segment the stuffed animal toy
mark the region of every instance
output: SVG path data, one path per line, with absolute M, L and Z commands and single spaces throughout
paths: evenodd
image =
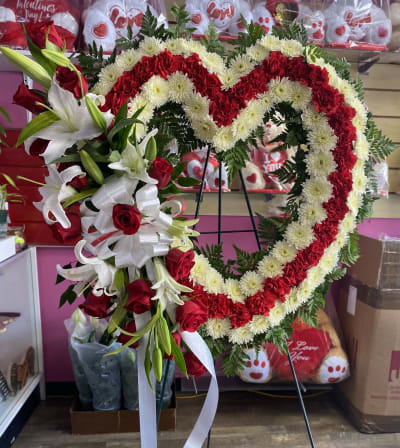
M 111 52 L 115 46 L 115 40 L 122 37 L 127 37 L 128 33 L 128 26 L 131 26 L 133 38 L 137 35 L 141 28 L 144 15 L 148 7 L 153 15 L 157 17 L 158 15 L 154 8 L 144 0 L 98 0 L 83 12 L 82 16 L 84 24 L 83 33 L 84 39 L 86 44 L 92 44 L 94 41 L 98 46 L 102 46 L 104 51 Z
M 204 35 L 208 28 L 210 21 L 208 16 L 206 12 L 206 8 L 202 7 L 202 3 L 195 2 L 191 1 L 186 3 L 185 6 L 186 11 L 190 14 L 191 20 L 188 24 L 188 26 L 195 29 L 194 34 L 200 35 Z
M 393 51 L 400 49 L 400 2 L 396 1 L 390 5 L 390 16 L 392 23 L 392 27 L 393 27 L 391 39 L 389 45 L 389 49 Z
M 213 22 L 215 27 L 219 33 L 227 31 L 231 24 L 237 20 L 240 17 L 238 0 L 203 0 L 203 6 L 205 3 L 205 10 L 209 20 Z
M 17 2 L 14 0 L 5 0 L 0 8 L 0 44 L 7 45 L 19 48 L 27 46 L 24 31 L 22 25 L 28 23 L 53 22 L 57 31 L 61 38 L 65 41 L 67 49 L 73 49 L 79 30 L 79 12 L 78 8 L 72 6 L 65 0 L 51 0 L 24 2 L 23 1 Z
M 318 328 L 313 328 L 297 320 L 293 325 L 293 332 L 288 345 L 294 367 L 299 381 L 310 381 L 321 384 L 335 383 L 344 380 L 349 374 L 349 366 L 347 356 L 342 348 L 336 332 L 328 316 L 321 309 L 318 314 Z M 282 353 L 272 344 L 266 343 L 264 349 L 257 354 L 255 350 L 251 349 L 246 351 L 249 357 L 247 364 L 238 376 L 244 381 L 258 383 L 268 382 L 271 378 L 276 378 L 282 381 L 292 381 L 291 369 L 286 355 Z
M 313 10 L 307 6 L 300 3 L 299 6 L 299 14 L 296 21 L 299 23 L 303 23 L 307 31 L 308 35 L 310 41 L 317 43 L 323 43 L 325 38 L 325 17 L 321 10 Z
M 275 24 L 273 16 L 270 12 L 265 5 L 260 3 L 255 6 L 252 11 L 253 15 L 253 19 L 254 23 L 258 23 L 264 31 L 268 34 L 272 34 L 272 28 Z
M 324 12 L 327 26 L 326 39 L 329 44 L 353 42 L 356 43 L 366 43 L 376 45 L 386 45 L 390 42 L 392 31 L 392 25 L 390 21 L 382 8 L 380 8 L 373 4 L 371 0 L 361 0 L 353 4 L 341 0 L 331 4 Z
M 231 35 L 235 36 L 241 33 L 246 33 L 246 29 L 244 24 L 242 20 L 242 15 L 248 24 L 254 19 L 252 8 L 251 10 L 249 3 L 243 0 L 239 0 L 238 6 L 239 12 L 235 20 L 230 23 L 228 31 Z
M 205 168 L 206 172 L 204 182 L 205 183 L 203 191 L 218 191 L 220 182 L 222 191 L 229 191 L 227 170 L 225 164 L 222 165 L 221 178 L 220 177 L 218 160 L 211 154 L 208 160 L 207 166 L 205 167 L 207 148 L 203 148 L 184 154 L 181 159 L 181 160 L 186 163 L 183 173 L 184 176 L 194 178 L 201 181 Z M 199 189 L 200 185 L 195 188 Z

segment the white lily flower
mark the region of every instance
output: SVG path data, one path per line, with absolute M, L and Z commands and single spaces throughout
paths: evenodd
M 130 179 L 137 179 L 149 184 L 157 184 L 158 181 L 152 178 L 148 175 L 146 167 L 147 163 L 144 158 L 145 151 L 147 144 L 151 137 L 157 134 L 158 130 L 154 128 L 142 141 L 137 147 L 128 141 L 127 145 L 121 154 L 121 158 L 118 162 L 114 162 L 108 165 L 111 169 L 125 172 Z
M 45 177 L 45 185 L 39 188 L 39 191 L 42 196 L 42 202 L 34 202 L 35 207 L 41 211 L 47 224 L 51 225 L 58 221 L 64 229 L 72 226 L 61 204 L 65 200 L 77 193 L 75 189 L 67 185 L 67 183 L 77 176 L 83 175 L 85 174 L 78 165 L 69 167 L 61 172 L 58 172 L 54 165 L 49 165 L 48 168 L 49 172 L 49 176 Z M 51 212 L 55 219 L 50 218 L 49 213 Z
M 60 119 L 49 126 L 39 131 L 26 141 L 26 150 L 28 151 L 31 144 L 35 139 L 40 138 L 49 140 L 49 144 L 42 155 L 47 165 L 48 164 L 64 155 L 65 151 L 76 143 L 85 140 L 89 140 L 99 136 L 103 131 L 97 127 L 88 110 L 84 99 L 78 102 L 73 93 L 63 89 L 57 83 L 54 78 L 51 84 L 48 95 L 48 101 L 53 111 Z M 108 127 L 114 116 L 110 111 L 103 113 Z M 100 103 L 102 98 L 99 98 Z
M 114 284 L 114 279 L 117 269 L 113 266 L 96 257 L 88 258 L 83 255 L 82 251 L 86 243 L 86 240 L 81 240 L 76 245 L 74 250 L 76 258 L 83 265 L 75 268 L 65 269 L 59 265 L 57 265 L 57 270 L 58 274 L 65 278 L 74 282 L 79 282 L 77 290 L 82 291 L 87 284 L 94 282 L 96 282 L 92 290 L 93 294 L 97 296 L 104 294 L 111 296 L 118 294 L 118 290 Z
M 162 261 L 158 258 L 154 258 L 154 270 L 155 274 L 156 282 L 152 287 L 152 289 L 156 290 L 156 294 L 151 300 L 159 300 L 163 311 L 166 309 L 169 304 L 174 303 L 178 305 L 183 305 L 184 303 L 180 296 L 181 292 L 192 292 L 192 289 L 183 285 L 179 284 L 170 274 Z

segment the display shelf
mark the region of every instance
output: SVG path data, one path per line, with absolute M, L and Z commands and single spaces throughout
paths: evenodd
M 8 398 L 7 400 L 0 403 L 0 437 L 1 437 L 20 410 L 26 401 L 38 385 L 40 384 L 42 375 L 39 373 L 31 377 L 29 377 L 27 382 L 23 389 L 17 392 L 17 394 Z

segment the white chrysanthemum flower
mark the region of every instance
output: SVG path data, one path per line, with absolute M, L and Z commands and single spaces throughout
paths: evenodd
M 282 265 L 275 257 L 268 255 L 263 258 L 259 263 L 257 267 L 258 269 L 259 274 L 260 274 L 265 278 L 272 278 L 282 274 L 283 270 L 283 266 Z
M 278 103 L 281 102 L 290 100 L 291 90 L 291 81 L 286 77 L 281 78 L 276 78 L 271 81 L 269 87 L 269 92 L 274 102 Z
M 160 53 L 165 49 L 165 45 L 164 42 L 157 38 L 153 37 L 147 37 L 142 41 L 140 42 L 139 47 L 146 56 L 152 56 L 156 55 Z
M 313 105 L 311 105 L 305 109 L 302 114 L 302 118 L 303 126 L 307 129 L 311 130 L 315 128 L 317 126 L 325 126 L 323 125 L 329 126 L 328 122 L 325 116 L 321 113 L 317 112 L 317 111 Z
M 329 84 L 333 87 L 337 89 L 339 89 L 340 84 L 340 80 L 341 80 L 337 75 L 336 71 L 333 66 L 329 65 L 331 64 L 326 64 L 324 68 L 327 70 L 329 77 Z
M 190 275 L 191 280 L 195 282 L 196 283 L 204 284 L 206 276 L 207 276 L 210 269 L 210 265 L 207 259 L 202 255 L 195 254 L 195 264 L 191 270 Z
M 300 207 L 299 214 L 300 221 L 303 223 L 307 223 L 312 226 L 313 225 L 322 222 L 326 217 L 326 211 L 321 204 L 314 202 L 310 203 L 305 203 Z
M 264 108 L 265 112 L 269 112 L 272 108 L 274 105 L 274 100 L 273 96 L 271 96 L 269 92 L 264 92 L 266 93 L 258 94 L 257 97 Z
M 217 152 L 225 151 L 233 147 L 236 140 L 236 136 L 235 135 L 233 126 L 227 126 L 225 127 L 219 128 L 213 139 L 213 143 Z
M 274 307 L 270 310 L 269 314 L 269 318 L 271 326 L 275 326 L 280 324 L 280 323 L 283 319 L 285 317 L 286 311 L 284 303 L 283 303 L 278 300 L 277 300 Z
M 237 328 L 231 329 L 229 333 L 229 340 L 231 343 L 238 344 L 246 344 L 252 341 L 253 339 L 253 334 L 248 325 L 245 325 L 245 326 Z
M 337 139 L 332 130 L 329 126 L 319 126 L 311 130 L 308 134 L 308 140 L 312 148 L 317 151 L 326 152 L 333 150 L 336 147 Z
M 331 198 L 332 192 L 332 186 L 329 182 L 325 180 L 316 179 L 314 180 L 309 180 L 304 184 L 303 191 L 303 195 L 309 203 L 321 203 L 325 202 Z
M 150 80 L 146 82 L 143 88 L 143 94 L 148 101 L 154 106 L 158 107 L 161 106 L 167 102 L 169 97 L 169 85 L 167 81 L 159 76 L 153 76 Z
M 347 200 L 347 204 L 350 210 L 356 215 L 357 215 L 362 202 L 362 196 L 359 192 L 352 190 L 349 194 Z
M 207 292 L 214 294 L 222 293 L 224 289 L 224 280 L 221 274 L 214 269 L 212 268 L 210 269 L 209 269 L 205 279 L 204 280 L 204 288 L 205 288 Z
M 335 240 L 332 244 L 332 245 L 338 252 L 347 244 L 349 237 L 350 236 L 346 233 L 341 229 L 340 229 L 337 235 Z
M 333 154 L 330 152 L 312 151 L 307 154 L 306 159 L 307 172 L 309 173 L 311 177 L 325 179 L 336 169 L 336 164 L 334 160 Z
M 192 120 L 204 118 L 203 117 L 208 114 L 209 108 L 209 103 L 208 99 L 202 96 L 198 93 L 191 95 L 186 99 L 184 109 L 185 111 Z
M 222 86 L 222 90 L 228 90 L 234 86 L 238 82 L 240 78 L 233 70 L 229 68 L 230 69 L 226 69 L 222 76 L 222 81 L 223 85 Z
M 253 100 L 248 103 L 246 108 L 242 111 L 233 124 L 234 129 L 234 133 L 237 139 L 245 140 L 250 135 L 251 131 L 263 122 L 264 112 L 265 110 L 262 104 L 258 101 Z
M 312 228 L 299 222 L 293 222 L 288 225 L 285 233 L 285 237 L 288 243 L 294 246 L 297 250 L 301 250 L 307 247 L 313 240 L 314 236 Z
M 239 302 L 243 303 L 245 301 L 245 297 L 242 292 L 240 288 L 240 284 L 238 280 L 232 279 L 229 279 L 225 280 L 224 288 L 224 292 L 234 303 Z
M 286 313 L 291 313 L 296 310 L 299 306 L 298 293 L 297 288 L 293 288 L 289 294 L 285 297 L 285 301 L 284 304 Z
M 92 92 L 97 95 L 105 95 L 110 92 L 115 82 L 116 81 L 109 81 L 105 79 L 102 79 L 93 87 Z
M 294 82 L 296 83 L 292 83 L 292 87 L 291 91 L 290 100 L 294 109 L 298 110 L 302 110 L 310 103 L 312 94 L 311 89 L 305 86 L 298 82 Z
M 350 233 L 355 229 L 356 225 L 356 221 L 354 213 L 348 212 L 345 217 L 339 226 L 340 231 L 342 231 L 346 234 Z
M 206 52 L 206 48 L 198 41 L 192 40 L 185 41 L 188 48 L 191 53 L 196 53 L 199 55 L 202 53 Z
M 263 288 L 263 282 L 264 278 L 255 272 L 253 271 L 247 271 L 242 277 L 239 283 L 241 291 L 244 295 L 248 297 L 253 295 Z
M 315 289 L 316 288 L 323 282 L 324 278 L 324 273 L 322 269 L 321 269 L 319 265 L 312 267 L 307 271 L 307 279 L 311 285 L 313 285 Z
M 123 74 L 123 69 L 116 64 L 110 64 L 102 69 L 100 73 L 99 78 L 100 82 L 108 83 L 110 84 L 114 84 L 119 77 Z
M 256 44 L 247 49 L 247 53 L 255 62 L 259 63 L 263 61 L 269 56 L 269 52 L 265 47 L 265 46 L 258 44 Z
M 125 51 L 118 56 L 116 60 L 116 64 L 124 71 L 130 71 L 133 67 L 142 57 L 143 56 L 141 52 L 135 49 L 130 49 Z
M 364 134 L 359 131 L 357 131 L 357 137 L 354 150 L 355 150 L 355 153 L 359 159 L 364 161 L 368 159 L 369 155 L 369 144 Z
M 252 319 L 248 324 L 249 328 L 254 335 L 265 333 L 268 329 L 270 324 L 269 319 L 267 316 L 261 315 L 254 315 Z
M 214 339 L 222 338 L 223 337 L 229 334 L 230 328 L 231 330 L 231 325 L 229 319 L 227 318 L 223 319 L 219 319 L 214 318 L 210 319 L 209 319 L 205 325 L 206 330 L 209 336 L 210 336 Z
M 264 46 L 266 48 L 271 51 L 279 51 L 281 48 L 281 41 L 277 37 L 270 35 L 266 35 L 268 36 L 265 36 L 259 41 L 260 45 Z
M 279 263 L 285 264 L 291 261 L 296 257 L 297 253 L 296 248 L 293 246 L 284 241 L 280 241 L 278 242 L 277 242 L 272 250 L 271 255 L 278 260 Z
M 195 133 L 197 137 L 201 140 L 209 142 L 213 141 L 215 135 L 218 130 L 218 128 L 210 116 L 205 116 L 204 118 L 197 120 L 193 121 L 192 124 Z
M 215 74 L 221 75 L 224 73 L 225 67 L 223 60 L 218 54 L 214 53 L 205 53 L 207 54 L 202 57 L 202 61 L 205 66 L 211 71 L 217 73 Z
M 352 107 L 355 109 L 356 113 L 356 117 L 359 116 L 359 119 L 362 124 L 364 127 L 367 121 L 367 110 L 365 106 L 362 102 L 357 99 L 354 99 Z
M 357 130 L 363 132 L 365 128 L 366 123 L 363 119 L 358 113 L 354 118 L 353 117 L 352 123 L 356 129 Z
M 281 53 L 286 56 L 291 57 L 303 56 L 304 49 L 300 42 L 299 42 L 295 40 L 282 40 L 281 43 Z
M 180 103 L 184 101 L 188 96 L 192 94 L 193 90 L 193 83 L 188 77 L 181 73 L 177 72 L 168 77 L 169 89 L 169 95 L 172 101 Z
M 166 47 L 172 54 L 176 55 L 188 53 L 190 52 L 190 50 L 187 39 L 179 38 L 178 39 L 174 39 L 166 41 Z
M 250 73 L 254 66 L 253 64 L 250 56 L 246 54 L 245 54 L 237 56 L 235 59 L 232 60 L 230 64 L 230 68 L 239 78 L 249 73 Z
M 331 246 L 325 250 L 325 251 L 320 261 L 320 266 L 323 272 L 326 274 L 330 273 L 334 267 L 338 264 L 339 260 L 339 256 L 338 251 L 335 247 Z
M 352 85 L 346 80 L 339 78 L 338 84 L 338 88 L 339 92 L 343 94 L 345 97 L 345 101 L 348 103 L 352 102 L 352 107 L 354 107 L 353 104 L 355 104 L 354 102 L 357 97 L 357 95 Z
M 306 278 L 300 285 L 297 289 L 297 298 L 299 305 L 303 304 L 307 302 L 311 296 L 315 288 L 313 286 Z
M 128 118 L 131 118 L 137 110 L 142 109 L 139 115 L 138 119 L 146 123 L 153 117 L 154 109 L 151 103 L 141 94 L 136 96 L 132 101 L 128 103 L 128 112 L 127 114 Z
M 252 130 L 249 125 L 249 122 L 244 114 L 243 115 L 241 114 L 233 123 L 232 125 L 234 129 L 234 132 L 238 140 L 246 140 L 249 136 Z
M 355 173 L 353 170 L 353 190 L 358 193 L 364 193 L 367 185 L 368 180 L 364 173 L 365 172 L 359 172 Z

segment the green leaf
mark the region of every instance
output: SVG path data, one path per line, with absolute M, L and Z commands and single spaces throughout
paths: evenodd
M 103 114 L 99 109 L 98 107 L 89 96 L 86 96 L 85 99 L 86 104 L 89 112 L 93 120 L 97 127 L 105 133 L 107 133 L 107 123 L 105 118 Z
M 19 189 L 11 177 L 5 173 L 1 173 L 2 175 L 7 181 L 10 185 L 17 189 Z M 7 195 L 10 196 L 10 195 L 11 194 Z
M 201 181 L 194 178 L 188 177 L 180 177 L 177 179 L 177 183 L 182 186 L 185 187 L 189 187 L 198 185 L 202 182 Z
M 115 150 L 111 152 L 108 158 L 109 161 L 112 162 L 119 162 L 121 160 L 121 156 L 119 151 L 118 151 Z
M 111 319 L 107 328 L 107 333 L 111 334 L 117 329 L 125 317 L 127 313 L 127 311 L 124 307 L 127 301 L 127 295 L 125 295 L 119 302 L 117 307 L 114 311 L 112 315 Z
M 16 146 L 20 145 L 24 142 L 30 137 L 34 135 L 41 130 L 46 128 L 55 122 L 59 121 L 59 117 L 55 113 L 51 111 L 47 111 L 42 113 L 37 116 L 24 127 L 19 135 Z
M 66 200 L 63 204 L 63 208 L 65 209 L 76 202 L 80 201 L 89 197 L 93 195 L 99 189 L 95 188 L 91 188 L 93 189 L 83 190 Z
M 130 131 L 133 126 L 133 125 L 139 123 L 139 124 L 143 124 L 143 122 L 137 119 L 132 117 L 132 118 L 123 119 L 121 120 L 116 124 L 115 124 L 108 134 L 108 140 L 111 142 L 115 135 L 117 135 L 122 129 L 129 128 Z
M 77 297 L 76 293 L 73 291 L 74 285 L 70 285 L 67 289 L 61 296 L 59 304 L 59 308 L 60 308 L 67 302 L 72 305 Z
M 0 109 L 0 114 L 3 115 L 4 118 L 9 122 L 11 122 L 11 120 L 9 115 L 1 106 Z M 5 134 L 6 133 L 2 134 L 5 135 Z
M 171 180 L 174 180 L 179 177 L 182 172 L 183 172 L 186 165 L 186 162 L 178 162 L 174 167 L 171 177 Z
M 43 67 L 39 64 L 28 57 L 23 55 L 19 52 L 3 46 L 0 46 L 0 51 L 13 63 L 23 72 L 29 77 L 48 90 L 51 84 L 51 77 Z
M 154 392 L 153 386 L 150 375 L 151 370 L 152 366 L 151 357 L 151 346 L 153 331 L 151 331 L 148 340 L 146 348 L 144 364 L 145 368 L 146 375 L 149 385 L 153 392 Z
M 125 274 L 123 269 L 118 269 L 115 274 L 114 277 L 114 285 L 116 289 L 120 291 L 124 287 L 125 283 Z
M 185 360 L 183 355 L 175 340 L 171 334 L 170 333 L 171 348 L 171 352 L 174 358 L 176 364 L 183 374 L 187 377 L 188 377 L 188 375 Z
M 28 48 L 30 52 L 33 57 L 49 74 L 52 77 L 56 70 L 56 68 L 55 64 L 50 61 L 43 55 L 41 50 L 31 39 L 29 35 L 26 31 L 25 25 L 24 27 L 23 25 L 26 40 L 27 42 Z

